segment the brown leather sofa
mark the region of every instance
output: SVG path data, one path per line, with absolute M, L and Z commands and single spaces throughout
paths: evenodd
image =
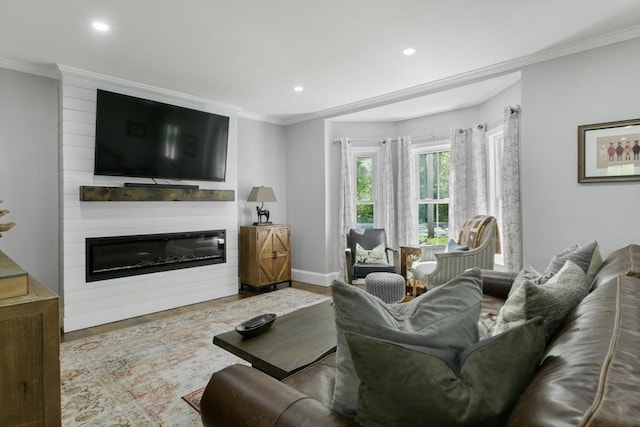
M 640 426 L 640 275 L 640 245 L 629 245 L 610 254 L 604 262 L 594 280 L 591 292 L 565 320 L 563 325 L 546 350 L 545 355 L 536 373 L 514 407 L 507 426 Z M 330 403 L 335 378 L 335 353 L 280 382 L 244 364 L 230 366 L 212 375 L 201 402 L 202 420 L 205 426 L 340 426 L 355 425 L 352 421 L 331 410 Z M 483 272 L 484 290 L 483 309 L 494 310 L 506 296 L 515 275 L 492 272 Z

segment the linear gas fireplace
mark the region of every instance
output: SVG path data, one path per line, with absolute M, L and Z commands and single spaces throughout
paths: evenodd
M 125 236 L 86 239 L 86 281 L 89 282 L 148 273 L 206 265 L 226 262 L 226 230 L 210 230 L 203 231 L 161 234 Z

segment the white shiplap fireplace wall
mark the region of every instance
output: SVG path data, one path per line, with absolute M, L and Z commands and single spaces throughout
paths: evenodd
M 237 108 L 201 98 L 59 65 L 61 87 L 60 92 L 61 123 L 59 175 L 60 183 L 61 259 L 60 277 L 64 331 L 71 331 L 230 295 L 237 293 L 238 284 L 237 203 Z M 122 186 L 125 182 L 152 182 L 147 179 L 98 176 L 93 175 L 96 98 L 97 88 L 227 116 L 230 120 L 226 183 L 188 181 L 180 183 L 198 184 L 200 188 L 234 190 L 236 201 L 230 202 L 80 202 L 79 189 L 80 185 Z M 208 230 L 226 229 L 226 263 L 91 282 L 85 282 L 85 238 Z

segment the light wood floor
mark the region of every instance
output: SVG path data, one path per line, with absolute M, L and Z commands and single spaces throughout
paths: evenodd
M 227 297 L 186 306 L 125 320 L 97 326 L 61 334 L 61 341 L 65 342 L 119 329 L 150 322 L 176 315 L 186 313 L 208 307 L 216 303 L 227 301 L 232 301 L 244 298 L 248 298 L 256 295 L 256 293 L 245 288 L 241 293 Z M 308 291 L 327 296 L 331 295 L 331 291 L 330 287 L 320 286 L 293 281 L 291 287 Z M 276 286 L 280 289 L 287 286 L 286 282 Z

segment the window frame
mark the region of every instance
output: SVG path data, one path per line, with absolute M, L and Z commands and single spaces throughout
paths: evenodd
M 353 163 L 353 170 L 355 171 L 353 179 L 354 197 L 354 223 L 358 228 L 357 215 L 357 209 L 358 205 L 373 205 L 373 228 L 378 228 L 382 227 L 380 202 L 381 192 L 381 174 L 380 163 L 382 147 L 377 146 L 375 147 L 368 146 L 366 147 L 352 147 Z M 357 195 L 357 164 L 358 158 L 367 157 L 372 158 L 372 200 L 363 201 L 359 201 Z
M 501 123 L 487 130 L 485 135 L 486 139 L 486 153 L 487 165 L 486 169 L 487 179 L 487 185 L 488 213 L 496 218 L 501 241 L 504 241 L 502 234 L 503 233 L 502 220 L 502 172 L 501 170 L 503 158 L 504 138 L 504 127 Z M 504 265 L 503 253 L 497 253 L 495 256 L 495 263 L 499 265 Z
M 414 170 L 415 188 L 415 193 L 414 209 L 416 209 L 417 226 L 416 230 L 418 234 L 416 237 L 416 241 L 420 242 L 420 223 L 419 219 L 420 205 L 423 204 L 445 204 L 449 205 L 449 197 L 442 199 L 424 199 L 420 198 L 420 166 L 419 159 L 420 155 L 443 152 L 451 152 L 451 139 L 449 138 L 439 140 L 426 143 L 414 144 L 412 151 L 412 166 Z M 434 246 L 424 243 L 420 243 L 421 246 Z

